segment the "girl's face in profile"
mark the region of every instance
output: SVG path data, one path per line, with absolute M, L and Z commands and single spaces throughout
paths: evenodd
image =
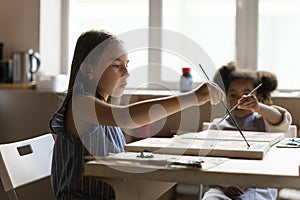
M 227 98 L 228 107 L 231 108 L 237 104 L 238 99 L 239 99 L 243 96 L 241 95 L 246 95 L 250 93 L 254 88 L 252 82 L 248 80 L 244 79 L 238 79 L 233 81 L 232 82 L 228 89 L 227 95 L 226 99 Z M 250 110 L 245 110 L 237 108 L 233 111 L 234 116 L 242 118 L 252 113 Z M 255 92 L 254 95 L 256 95 Z
M 97 48 L 106 48 L 100 56 L 95 66 L 91 65 L 91 66 L 87 68 L 88 73 L 88 77 L 91 82 L 91 84 L 95 84 L 97 87 L 97 91 L 106 101 L 109 96 L 116 97 L 121 97 L 127 84 L 127 79 L 129 76 L 127 68 L 128 66 L 128 58 L 125 46 L 120 42 L 115 42 L 105 47 L 99 46 Z
M 98 85 L 98 89 L 101 95 L 102 94 L 106 99 L 106 96 L 120 97 L 122 95 L 127 84 L 127 79 L 129 76 L 128 69 L 128 58 L 127 54 L 125 54 L 115 59 L 105 70 L 99 81 Z

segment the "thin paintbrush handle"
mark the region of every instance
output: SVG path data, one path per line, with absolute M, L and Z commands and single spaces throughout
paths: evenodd
M 250 147 L 250 145 L 242 132 L 242 131 L 238 124 L 233 116 L 229 111 L 227 107 L 223 101 L 221 101 L 222 104 L 226 109 L 229 114 L 229 115 L 233 121 L 234 124 L 240 133 L 246 143 L 248 147 L 249 149 Z
M 232 119 L 234 124 L 240 133 L 246 143 L 248 147 L 249 149 L 250 147 L 250 145 L 242 132 L 242 131 L 239 126 L 235 119 L 229 111 L 229 110 L 225 103 L 223 102 L 225 101 L 221 101 L 222 104 L 226 110 L 229 114 L 229 115 Z M 200 63 L 199 66 L 203 72 L 206 77 L 209 82 L 210 80 L 208 76 L 202 67 Z
M 248 95 L 252 95 L 256 90 L 262 86 L 262 83 L 261 83 L 253 89 Z
M 229 110 L 229 113 L 227 112 L 218 123 L 220 123 L 225 119 L 226 119 L 230 112 L 231 114 L 233 110 L 234 111 L 241 103 L 242 102 L 238 103 Z M 261 83 L 256 87 L 248 94 L 246 95 L 248 96 L 252 95 L 261 85 L 262 87 L 262 83 Z

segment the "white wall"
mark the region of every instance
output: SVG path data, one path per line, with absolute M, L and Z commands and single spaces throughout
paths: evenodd
M 61 73 L 61 57 L 63 54 L 61 43 L 61 26 L 62 28 L 61 19 L 61 0 L 40 0 L 40 51 L 42 59 L 41 66 L 41 73 L 49 75 L 55 75 Z
M 4 47 L 3 58 L 10 58 L 13 51 L 26 51 L 31 48 L 35 51 L 41 52 L 41 63 L 40 72 L 50 75 L 54 75 L 61 73 L 61 55 L 63 55 L 61 44 L 61 0 L 0 0 L 0 42 L 4 42 Z
M 40 5 L 40 0 L 0 0 L 0 41 L 4 43 L 4 48 L 3 57 L 10 58 L 13 51 L 26 51 L 31 48 L 36 51 L 39 51 L 39 21 L 40 11 L 39 13 Z

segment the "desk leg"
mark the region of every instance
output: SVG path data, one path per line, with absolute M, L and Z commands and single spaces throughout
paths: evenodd
M 116 200 L 153 200 L 157 199 L 163 194 L 176 184 L 177 183 L 171 182 L 162 182 L 146 180 L 129 179 L 131 180 L 123 179 L 100 179 L 103 181 L 109 184 L 114 188 L 116 196 Z

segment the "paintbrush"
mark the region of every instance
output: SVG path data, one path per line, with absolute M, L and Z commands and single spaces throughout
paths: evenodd
M 238 124 L 233 116 L 230 112 L 228 108 L 224 102 L 225 101 L 221 101 L 221 103 L 226 110 L 229 115 L 233 121 L 234 124 L 240 133 L 246 143 L 248 147 L 249 149 L 250 147 L 250 145 L 242 132 L 242 131 Z M 206 77 L 209 82 L 210 80 L 208 76 L 202 67 L 200 63 L 199 66 L 203 72 Z

